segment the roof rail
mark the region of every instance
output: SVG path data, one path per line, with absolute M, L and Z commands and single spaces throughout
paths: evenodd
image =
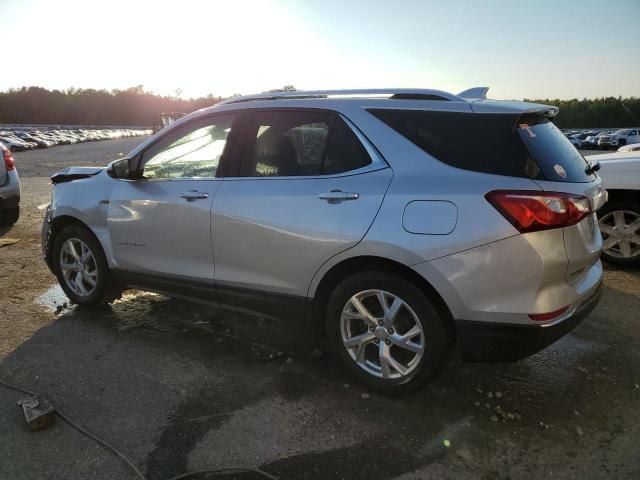
M 333 90 L 298 91 L 270 92 L 259 94 L 232 97 L 222 101 L 216 105 L 220 105 L 261 100 L 292 99 L 326 98 L 330 97 L 347 96 L 355 97 L 366 96 L 378 96 L 399 99 L 447 100 L 452 101 L 463 101 L 463 98 L 444 91 L 429 89 L 399 89 L 387 88 L 385 89 L 367 89 Z

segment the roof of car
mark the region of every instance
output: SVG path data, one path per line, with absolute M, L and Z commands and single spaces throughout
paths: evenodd
M 341 105 L 352 105 L 360 103 L 367 108 L 382 107 L 430 108 L 438 105 L 438 109 L 455 110 L 468 110 L 472 104 L 471 109 L 478 113 L 524 112 L 545 110 L 551 117 L 558 112 L 557 107 L 520 101 L 490 100 L 486 98 L 488 87 L 475 87 L 456 94 L 434 89 L 417 89 L 399 88 L 301 91 L 297 90 L 278 92 L 267 92 L 259 94 L 232 97 L 207 108 L 197 111 L 202 113 L 243 108 L 257 108 L 267 106 L 281 107 L 289 105 L 294 106 L 304 105 L 310 107 L 320 108 L 324 107 L 335 108 Z
M 278 108 L 288 107 L 326 109 L 338 111 L 348 111 L 357 108 L 432 109 L 461 112 L 490 113 L 514 113 L 543 112 L 549 116 L 555 116 L 559 109 L 553 106 L 517 101 L 490 100 L 485 97 L 489 87 L 476 87 L 454 94 L 440 90 L 428 89 L 387 88 L 379 89 L 327 90 L 269 92 L 258 94 L 232 97 L 209 107 L 191 113 L 177 120 L 162 130 L 175 128 L 198 117 L 219 112 L 269 107 Z M 154 135 L 132 151 L 130 155 L 135 155 L 153 141 Z

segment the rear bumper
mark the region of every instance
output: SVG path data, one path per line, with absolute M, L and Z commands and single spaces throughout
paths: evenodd
M 460 349 L 463 360 L 470 361 L 493 362 L 503 362 L 516 361 L 533 355 L 564 336 L 582 321 L 597 305 L 602 295 L 602 284 L 600 283 L 592 294 L 581 303 L 571 315 L 555 324 L 547 325 L 520 325 L 460 320 L 456 321 Z

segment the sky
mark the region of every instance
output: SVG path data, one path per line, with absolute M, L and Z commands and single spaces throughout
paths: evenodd
M 0 0 L 0 49 L 6 69 L 0 66 L 0 90 L 31 85 L 49 88 L 126 88 L 138 85 L 156 93 L 188 97 L 212 94 L 218 96 L 255 93 L 292 84 L 298 89 L 379 88 L 435 88 L 455 93 L 474 86 L 490 86 L 490 98 L 590 98 L 604 96 L 640 96 L 640 0 L 439 0 L 340 0 L 304 1 L 282 0 L 228 0 L 224 1 L 166 0 Z

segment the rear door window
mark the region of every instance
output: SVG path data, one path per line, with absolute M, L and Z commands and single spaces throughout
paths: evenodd
M 371 159 L 363 145 L 340 116 L 331 112 L 296 110 L 274 110 L 253 112 L 248 119 L 247 138 L 244 150 L 241 176 L 254 177 L 312 176 L 343 173 L 363 167 L 371 163 Z
M 261 111 L 253 114 L 249 123 L 248 140 L 243 158 L 247 176 L 256 177 L 303 176 L 318 175 L 321 169 L 323 156 L 326 148 L 330 125 L 333 118 L 331 114 L 311 112 L 289 111 Z

